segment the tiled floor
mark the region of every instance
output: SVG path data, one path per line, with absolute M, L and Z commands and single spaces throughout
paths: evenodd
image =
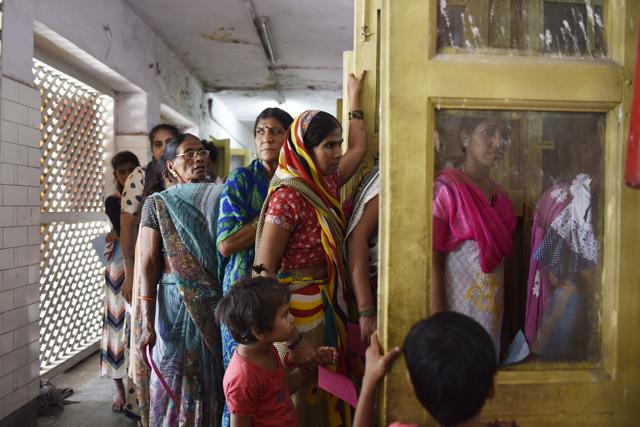
M 38 427 L 113 427 L 118 426 L 131 427 L 136 426 L 136 422 L 129 419 L 122 414 L 113 412 L 111 408 L 111 402 L 114 390 L 114 384 L 112 380 L 99 377 L 99 357 L 98 352 L 66 372 L 55 377 L 52 382 L 58 388 L 73 388 L 74 394 L 68 399 L 79 403 L 66 405 L 62 413 L 54 416 L 38 418 Z

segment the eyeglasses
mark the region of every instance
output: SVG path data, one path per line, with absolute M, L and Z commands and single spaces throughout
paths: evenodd
M 284 134 L 285 130 L 279 127 L 258 127 L 255 132 L 256 136 L 263 136 L 267 133 L 269 133 L 273 136 L 280 136 Z
M 202 157 L 208 157 L 209 155 L 209 151 L 205 149 L 206 150 L 192 151 L 188 151 L 184 153 L 176 155 L 176 157 L 183 157 L 187 160 L 192 160 L 197 157 L 195 156 Z

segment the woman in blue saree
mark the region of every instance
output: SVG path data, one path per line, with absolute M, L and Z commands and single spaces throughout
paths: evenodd
M 181 134 L 169 142 L 161 163 L 164 167 L 163 176 L 174 184 L 169 189 L 151 196 L 145 201 L 141 218 L 141 290 L 138 296 L 141 309 L 141 325 L 136 341 L 140 356 L 153 368 L 148 382 L 149 402 L 140 402 L 144 423 L 153 426 L 219 426 L 223 406 L 220 331 L 212 313 L 223 292 L 216 274 L 215 228 L 219 196 L 223 186 L 204 183 L 208 154 L 197 137 L 187 134 Z
M 288 113 L 278 108 L 267 108 L 257 116 L 254 126 L 254 139 L 258 156 L 249 166 L 234 169 L 230 174 L 222 191 L 217 228 L 217 238 L 216 242 L 219 254 L 219 278 L 223 285 L 223 292 L 226 294 L 234 283 L 245 277 L 251 276 L 251 267 L 253 263 L 256 224 L 268 191 L 269 183 L 277 167 L 279 152 L 286 138 L 286 132 L 293 120 Z M 224 365 L 226 369 L 236 347 L 236 343 L 224 325 L 221 325 Z M 229 426 L 229 416 L 225 407 L 223 426 Z

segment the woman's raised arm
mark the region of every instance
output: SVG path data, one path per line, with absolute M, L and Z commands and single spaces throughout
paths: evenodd
M 340 185 L 344 184 L 351 178 L 358 168 L 367 151 L 367 143 L 365 126 L 363 118 L 354 118 L 349 119 L 349 133 L 348 148 L 342 157 L 339 165 L 340 177 Z M 355 114 L 361 113 L 360 97 L 366 72 L 364 70 L 358 78 L 352 72 L 348 78 L 348 91 L 350 112 L 356 112 Z

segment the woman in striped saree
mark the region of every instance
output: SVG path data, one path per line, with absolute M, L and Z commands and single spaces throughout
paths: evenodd
M 342 154 L 342 129 L 336 118 L 327 113 L 319 111 L 306 111 L 296 118 L 290 128 L 280 155 L 279 163 L 260 217 L 256 235 L 256 265 L 262 270 L 261 274 L 275 277 L 288 285 L 291 292 L 290 310 L 295 317 L 299 338 L 278 348 L 283 356 L 288 349 L 295 349 L 293 359 L 298 360 L 295 355 L 300 349 L 323 345 L 334 346 L 338 351 L 338 360 L 334 369 L 343 374 L 347 374 L 346 345 L 346 298 L 348 274 L 346 270 L 343 242 L 346 223 L 339 199 L 339 189 L 356 171 L 367 149 L 363 117 L 359 107 L 359 98 L 363 80 L 352 74 L 349 79 L 349 97 L 351 109 L 349 128 L 349 149 Z M 298 413 L 300 426 L 348 426 L 352 422 L 349 405 L 319 389 L 313 380 L 292 396 Z
M 138 158 L 130 151 L 117 152 L 111 160 L 113 170 L 117 188 L 117 192 L 107 197 L 105 201 L 105 212 L 109 218 L 112 225 L 112 229 L 106 238 L 106 249 L 109 262 L 105 270 L 105 299 L 100 358 L 101 362 L 101 376 L 114 379 L 116 386 L 116 392 L 113 399 L 112 406 L 113 411 L 126 411 L 131 414 L 137 416 L 137 407 L 135 393 L 127 393 L 124 382 L 127 378 L 128 350 L 128 340 L 129 336 L 126 319 L 127 304 L 122 292 L 124 280 L 124 261 L 120 247 L 120 219 L 121 197 L 126 179 L 139 164 Z

